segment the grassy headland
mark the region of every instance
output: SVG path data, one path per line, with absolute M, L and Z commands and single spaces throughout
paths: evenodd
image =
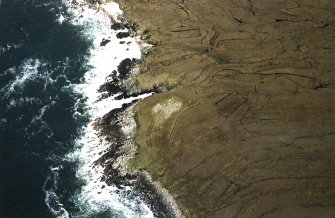
M 335 2 L 331 0 L 288 1 L 284 0 L 234 0 L 230 1 L 202 0 L 118 0 L 128 19 L 139 23 L 139 33 L 144 33 L 148 41 L 156 45 L 141 62 L 141 74 L 136 77 L 139 88 L 144 90 L 159 86 L 165 87 L 167 91 L 142 100 L 135 109 L 138 128 L 135 140 L 140 149 L 131 168 L 145 169 L 173 195 L 186 217 L 333 217 L 335 213 L 335 66 Z

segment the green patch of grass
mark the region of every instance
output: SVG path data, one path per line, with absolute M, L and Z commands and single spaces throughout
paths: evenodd
M 230 60 L 228 56 L 224 54 L 213 53 L 209 53 L 209 56 L 213 58 L 218 64 L 226 64 L 230 63 Z

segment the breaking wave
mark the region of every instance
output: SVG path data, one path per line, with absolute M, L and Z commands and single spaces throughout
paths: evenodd
M 77 167 L 76 172 L 77 179 L 83 182 L 83 186 L 69 199 L 80 209 L 76 212 L 68 212 L 60 201 L 61 197 L 57 195 L 57 190 L 58 172 L 63 169 L 60 164 L 58 167 L 50 166 L 50 176 L 47 177 L 43 189 L 46 196 L 45 201 L 53 214 L 58 217 L 90 217 L 100 215 L 104 215 L 108 217 L 154 217 L 149 208 L 131 187 L 118 187 L 111 185 L 107 185 L 103 178 L 103 167 L 92 164 L 107 151 L 109 144 L 103 137 L 99 137 L 92 125 L 95 119 L 101 117 L 113 109 L 120 108 L 125 103 L 129 103 L 136 99 L 146 97 L 147 95 L 118 100 L 111 96 L 109 98 L 99 99 L 101 94 L 97 91 L 100 86 L 105 83 L 113 70 L 115 70 L 122 60 L 128 58 L 134 58 L 139 59 L 141 56 L 141 52 L 135 38 L 129 37 L 121 39 L 128 43 L 120 43 L 121 40 L 116 37 L 117 31 L 110 29 L 112 15 L 116 20 L 123 14 L 116 3 L 110 3 L 103 5 L 104 9 L 98 11 L 86 2 L 77 0 L 74 5 L 69 1 L 62 1 L 66 7 L 66 11 L 60 12 L 57 21 L 61 24 L 69 23 L 81 29 L 82 34 L 91 44 L 85 67 L 87 71 L 79 84 L 69 85 L 74 92 L 80 93 L 85 99 L 78 99 L 74 116 L 77 119 L 84 116 L 91 121 L 80 130 L 80 136 L 74 141 L 74 150 L 66 155 L 65 161 L 76 163 Z M 17 82 L 11 85 L 8 89 L 15 89 L 19 84 L 23 85 L 25 80 L 32 78 L 37 74 L 36 70 L 41 64 L 41 62 L 29 60 L 30 69 L 28 75 L 18 77 Z M 108 43 L 101 47 L 101 41 L 108 39 Z

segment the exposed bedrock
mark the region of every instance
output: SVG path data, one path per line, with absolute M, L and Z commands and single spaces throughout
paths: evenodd
M 145 169 L 173 195 L 186 217 L 335 217 L 335 211 L 335 71 L 335 2 L 331 0 L 298 0 L 294 1 L 280 0 L 231 0 L 227 1 L 203 0 L 165 1 L 118 0 L 127 16 L 139 25 L 138 31 L 148 34 L 155 45 L 141 64 L 141 72 L 136 78 L 138 86 L 144 90 L 159 86 L 166 88 L 166 92 L 154 95 L 141 101 L 135 108 L 136 118 L 139 128 L 135 139 L 139 147 L 138 154 L 130 166 L 134 169 Z

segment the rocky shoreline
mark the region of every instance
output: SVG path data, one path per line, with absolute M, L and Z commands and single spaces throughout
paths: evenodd
M 132 137 L 138 149 L 129 166 L 133 172 L 144 170 L 152 175 L 152 179 L 145 173 L 135 179 L 147 195 L 146 199 L 155 205 L 153 210 L 158 217 L 180 217 L 180 213 L 164 201 L 165 191 L 157 191 L 153 184 L 157 181 L 172 195 L 185 217 L 333 217 L 335 213 L 335 150 L 333 146 L 335 142 L 335 106 L 334 95 L 335 74 L 333 65 L 335 46 L 335 5 L 330 1 L 270 1 L 250 0 L 242 1 L 183 1 L 153 1 L 117 0 L 130 23 L 139 25 L 135 32 L 154 45 L 139 65 L 139 74 L 133 76 L 132 84 L 137 88 L 125 92 L 125 96 L 152 90 L 160 92 L 137 103 L 132 109 L 137 123 L 136 135 Z
M 134 158 L 137 151 L 137 147 L 133 140 L 136 124 L 134 118 L 133 110 L 136 102 L 131 102 L 133 103 L 123 105 L 123 107 L 119 109 L 114 109 L 100 119 L 96 121 L 94 125 L 96 130 L 110 143 L 110 148 L 94 163 L 103 166 L 104 170 L 104 175 L 101 179 L 109 185 L 115 185 L 121 189 L 126 186 L 130 186 L 133 187 L 149 206 L 156 217 L 161 217 L 174 218 L 183 217 L 176 203 L 172 197 L 159 183 L 154 181 L 148 172 L 144 170 L 140 170 L 133 172 L 129 171 L 128 166 L 130 159 Z
M 104 169 L 104 175 L 101 179 L 109 185 L 115 185 L 122 190 L 122 187 L 129 186 L 133 187 L 149 206 L 156 217 L 176 218 L 183 217 L 173 197 L 158 182 L 154 181 L 149 173 L 143 169 L 141 170 L 131 171 L 129 168 L 129 163 L 136 155 L 138 148 L 134 141 L 133 141 L 136 130 L 136 126 L 134 108 L 138 101 L 137 99 L 131 103 L 125 104 L 119 109 L 115 109 L 106 114 L 101 118 L 96 120 L 94 124 L 94 129 L 99 132 L 100 136 L 109 142 L 110 146 L 108 150 L 93 164 L 101 165 Z M 109 90 L 110 95 L 118 93 L 122 90 L 121 94 L 115 98 L 133 97 L 155 91 L 154 89 L 133 93 L 124 86 L 118 85 L 116 89 Z M 128 71 L 132 70 L 132 67 L 127 68 Z M 105 83 L 102 87 L 106 86 Z
M 99 159 L 93 163 L 104 167 L 104 176 L 100 179 L 108 185 L 115 185 L 121 190 L 127 186 L 131 186 L 136 192 L 147 204 L 151 209 L 155 217 L 177 218 L 183 217 L 175 201 L 169 193 L 158 182 L 154 181 L 149 173 L 143 169 L 134 171 L 129 170 L 129 161 L 134 158 L 138 150 L 137 146 L 133 140 L 136 130 L 136 126 L 134 108 L 138 101 L 137 99 L 128 104 L 124 104 L 121 108 L 113 110 L 96 120 L 93 125 L 95 130 L 100 134 L 98 135 L 109 142 L 110 146 Z M 114 95 L 116 100 L 126 98 L 139 96 L 144 94 L 161 92 L 162 90 L 155 86 L 149 89 L 141 90 L 134 83 L 134 79 L 136 75 L 136 68 L 141 60 L 127 58 L 121 61 L 117 69 L 112 72 L 110 78 L 106 83 L 101 85 L 98 92 L 102 93 L 100 100 Z M 111 29 L 124 31 L 117 34 L 117 38 L 121 39 L 131 35 L 133 36 L 137 34 L 137 24 L 129 22 L 122 17 L 121 22 L 117 22 L 111 17 L 114 22 L 111 27 Z M 90 1 L 97 9 L 103 9 L 104 5 L 103 2 Z M 99 46 L 104 46 L 110 41 L 107 39 L 103 39 Z M 147 48 L 143 47 L 141 52 L 146 52 Z

